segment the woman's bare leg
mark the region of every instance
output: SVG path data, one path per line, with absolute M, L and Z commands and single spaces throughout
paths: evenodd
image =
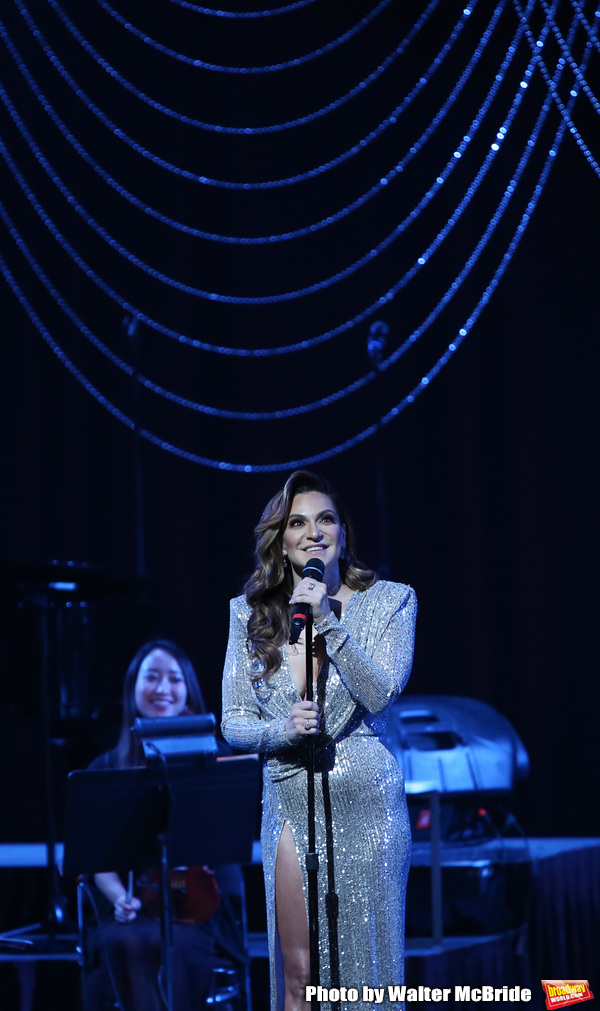
M 276 879 L 275 883 L 277 928 L 282 956 L 285 988 L 284 1011 L 297 1011 L 306 1007 L 305 996 L 305 989 L 310 983 L 310 956 L 309 933 L 302 882 L 302 877 L 295 844 L 288 822 L 283 827 L 279 842 L 276 863 Z

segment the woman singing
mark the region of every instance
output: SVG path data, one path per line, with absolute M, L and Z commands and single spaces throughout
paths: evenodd
M 382 581 L 357 561 L 352 527 L 344 508 L 323 478 L 298 470 L 267 505 L 256 529 L 256 566 L 242 596 L 231 601 L 229 641 L 224 674 L 223 734 L 232 746 L 265 755 L 261 842 L 267 900 L 272 1010 L 293 1011 L 304 1006 L 310 976 L 309 937 L 307 913 L 307 740 L 315 740 L 316 848 L 319 856 L 318 893 L 320 986 L 345 988 L 384 987 L 404 980 L 404 902 L 410 851 L 410 831 L 401 770 L 384 743 L 388 711 L 409 677 L 412 662 L 416 605 L 415 591 L 405 585 Z M 298 604 L 311 605 L 314 623 L 312 650 L 313 701 L 306 701 L 306 664 L 304 632 L 296 645 L 289 645 L 292 606 Z M 301 577 L 305 565 L 317 557 L 324 563 L 323 582 Z M 325 897 L 329 890 L 339 897 L 339 920 L 328 922 Z

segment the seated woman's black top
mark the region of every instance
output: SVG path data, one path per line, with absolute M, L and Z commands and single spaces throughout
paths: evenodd
M 202 1006 L 211 989 L 214 968 L 224 960 L 241 968 L 249 962 L 244 942 L 242 902 L 243 880 L 240 865 L 225 865 L 206 875 L 201 868 L 178 869 L 171 874 L 171 909 L 174 917 L 172 959 L 174 1006 L 186 1010 Z M 115 996 L 107 961 L 124 1011 L 163 1011 L 158 980 L 162 952 L 157 874 L 138 867 L 134 872 L 134 893 L 143 903 L 143 908 L 132 923 L 118 924 L 114 918 L 114 908 L 90 879 L 90 885 L 99 920 L 90 914 L 88 965 L 83 982 L 84 1011 L 102 1011 L 115 1005 Z M 119 768 L 116 748 L 99 756 L 89 766 L 89 770 L 114 770 Z M 186 900 L 193 887 L 201 897 L 192 910 L 201 917 L 199 922 L 183 922 L 178 913 L 184 913 L 188 921 L 192 903 Z M 128 869 L 116 869 L 126 888 L 128 879 Z M 207 909 L 215 911 L 206 919 L 202 915 Z M 213 887 L 214 875 L 219 887 Z

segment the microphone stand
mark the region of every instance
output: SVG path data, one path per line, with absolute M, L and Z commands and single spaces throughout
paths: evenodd
M 308 848 L 305 858 L 308 883 L 308 914 L 310 965 L 310 976 L 311 986 L 319 986 L 320 971 L 319 960 L 318 888 L 318 877 L 319 861 L 315 843 L 315 734 L 308 738 L 307 773 Z M 306 701 L 313 701 L 312 614 L 312 608 L 308 606 L 305 630 L 306 652 Z
M 173 983 L 172 960 L 173 941 L 171 904 L 169 888 L 168 865 L 169 865 L 168 852 L 167 831 L 160 833 L 158 838 L 161 852 L 159 878 L 161 898 L 161 936 L 162 958 L 159 974 L 159 991 L 166 1011 L 173 1011 Z M 163 800 L 167 805 L 169 801 L 163 795 Z M 164 784 L 160 789 L 165 790 Z

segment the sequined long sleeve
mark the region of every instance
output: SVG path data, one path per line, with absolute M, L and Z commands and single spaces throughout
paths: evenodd
M 406 585 L 381 581 L 365 591 L 353 594 L 339 623 L 333 615 L 316 627 L 324 636 L 326 648 L 319 671 L 315 696 L 321 712 L 321 735 L 315 741 L 315 845 L 319 863 L 318 920 L 320 983 L 326 988 L 340 985 L 360 988 L 364 983 L 382 988 L 404 981 L 404 900 L 410 857 L 411 834 L 401 769 L 386 745 L 387 722 L 393 699 L 407 681 L 412 660 L 416 603 L 415 593 Z M 231 623 L 224 678 L 222 733 L 233 746 L 264 752 L 261 844 L 266 896 L 271 989 L 270 1011 L 281 1011 L 284 1001 L 277 967 L 276 872 L 279 844 L 285 824 L 289 826 L 296 850 L 306 905 L 308 901 L 308 878 L 305 856 L 309 849 L 307 738 L 290 745 L 285 738 L 284 725 L 299 695 L 293 679 L 288 650 L 282 647 L 280 666 L 265 679 L 252 679 L 252 664 L 245 644 L 250 607 L 243 596 L 231 601 Z M 334 976 L 330 958 L 330 928 L 326 899 L 329 875 L 335 878 L 339 909 L 336 931 L 339 972 Z M 403 1003 L 384 1000 L 376 1011 L 403 1011 Z M 342 1000 L 339 1011 L 354 1011 L 355 1005 Z M 331 1002 L 323 1001 L 320 1011 L 331 1011 Z
M 416 596 L 412 588 L 399 584 L 379 583 L 371 590 L 369 604 L 372 614 L 363 616 L 364 621 L 374 626 L 371 649 L 367 652 L 356 642 L 345 625 L 340 623 L 333 613 L 316 627 L 316 631 L 324 635 L 327 653 L 337 670 L 342 681 L 353 697 L 371 713 L 379 713 L 401 692 L 409 677 L 412 665 L 417 604 Z M 379 613 L 386 623 L 378 628 Z M 390 610 L 390 598 L 392 591 L 395 595 Z M 385 593 L 385 608 L 381 605 Z
M 285 737 L 285 725 L 289 712 L 276 715 L 271 719 L 265 719 L 258 704 L 257 695 L 252 683 L 252 671 L 251 662 L 246 646 L 247 631 L 245 622 L 247 617 L 240 613 L 241 597 L 230 601 L 230 620 L 229 637 L 223 679 L 223 707 L 222 734 L 231 746 L 247 751 L 268 754 L 292 750 L 293 746 Z

